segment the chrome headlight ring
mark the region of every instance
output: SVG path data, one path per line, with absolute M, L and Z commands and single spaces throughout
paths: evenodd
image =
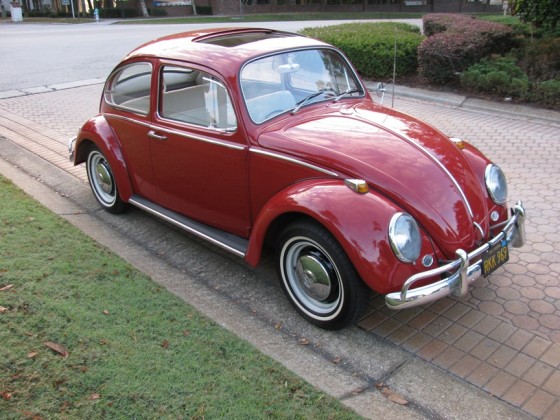
M 485 173 L 485 181 L 487 190 L 493 202 L 499 205 L 505 204 L 507 200 L 508 191 L 507 184 L 505 176 L 503 172 L 498 166 L 493 164 L 489 164 L 486 168 Z
M 393 251 L 398 259 L 405 263 L 412 263 L 418 259 L 421 253 L 422 241 L 419 227 L 413 217 L 405 213 L 399 212 L 392 217 L 389 226 L 389 240 Z

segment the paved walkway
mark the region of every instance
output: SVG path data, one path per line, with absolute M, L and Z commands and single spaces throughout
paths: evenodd
M 557 227 L 560 223 L 560 149 L 556 142 L 560 135 L 560 113 L 513 106 L 509 104 L 499 105 L 466 99 L 455 95 L 435 95 L 431 93 L 399 89 L 395 103 L 396 108 L 431 123 L 448 135 L 468 139 L 501 165 L 509 179 L 510 201 L 522 199 L 528 211 L 527 230 L 528 242 L 524 248 L 512 250 L 509 264 L 488 278 L 478 280 L 465 299 L 444 299 L 427 307 L 393 312 L 384 307 L 382 297 L 375 297 L 370 304 L 370 311 L 360 323 L 360 327 L 391 342 L 500 399 L 538 418 L 560 419 L 560 235 Z M 88 81 L 83 85 L 58 86 L 0 96 L 0 134 L 68 172 L 82 181 L 86 180 L 84 166 L 74 167 L 68 162 L 67 141 L 84 121 L 96 113 L 102 85 Z

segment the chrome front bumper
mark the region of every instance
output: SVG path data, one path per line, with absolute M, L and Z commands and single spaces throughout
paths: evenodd
M 75 136 L 69 140 L 68 145 L 69 159 L 72 163 L 74 160 L 75 148 L 75 144 L 77 140 L 77 137 Z
M 392 309 L 403 309 L 426 304 L 440 299 L 448 295 L 463 296 L 467 294 L 469 285 L 482 275 L 481 259 L 471 264 L 471 262 L 496 245 L 505 240 L 508 246 L 521 247 L 525 242 L 525 210 L 520 200 L 512 209 L 512 216 L 498 235 L 480 247 L 469 253 L 461 249 L 456 251 L 457 259 L 437 268 L 416 274 L 407 279 L 400 292 L 393 292 L 385 296 L 386 305 Z M 412 285 L 421 280 L 440 275 L 445 273 L 453 273 L 444 279 L 428 285 L 409 290 Z

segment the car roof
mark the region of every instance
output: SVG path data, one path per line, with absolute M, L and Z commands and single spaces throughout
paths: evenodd
M 252 58 L 277 51 L 282 51 L 294 48 L 323 47 L 328 45 L 317 40 L 293 33 L 262 28 L 218 28 L 185 32 L 158 38 L 142 45 L 130 52 L 123 61 L 133 58 L 142 57 L 155 57 L 163 59 L 177 60 L 200 64 L 212 68 L 229 69 L 236 73 L 239 67 Z

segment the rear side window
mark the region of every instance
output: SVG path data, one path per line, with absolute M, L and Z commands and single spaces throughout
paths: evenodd
M 149 111 L 150 103 L 151 81 L 152 67 L 150 63 L 136 63 L 124 67 L 113 74 L 107 85 L 104 93 L 106 102 L 115 106 L 133 111 L 134 112 L 146 115 Z

